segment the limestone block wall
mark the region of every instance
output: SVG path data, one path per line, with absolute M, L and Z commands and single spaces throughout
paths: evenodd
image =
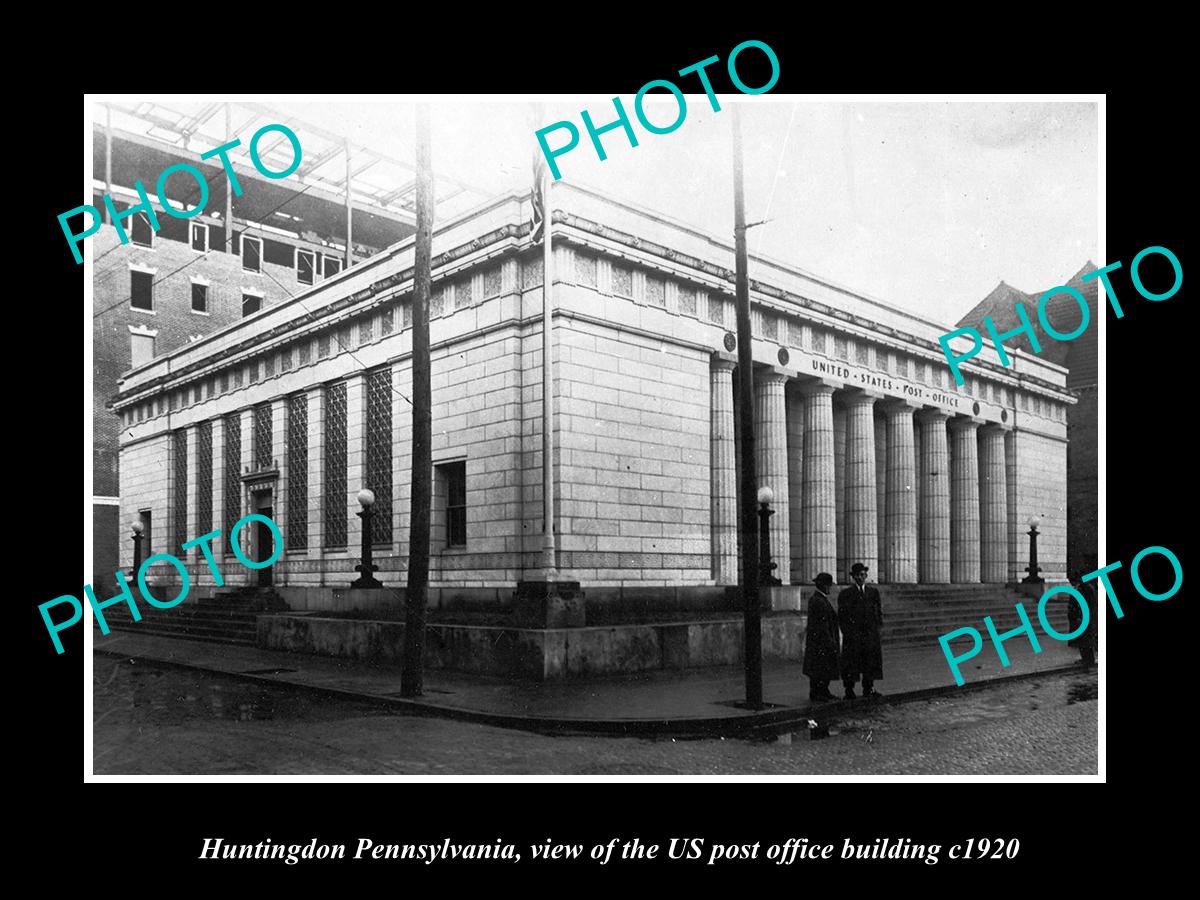
M 1022 577 L 1026 576 L 1023 568 L 1028 564 L 1029 520 L 1036 516 L 1039 520 L 1038 554 L 1042 577 L 1049 581 L 1066 579 L 1067 489 L 1066 466 L 1067 444 L 1064 440 L 1017 427 L 1014 437 L 1016 456 L 1017 482 L 1015 520 L 1018 532 L 1016 553 Z
M 560 566 L 565 576 L 589 584 L 712 584 L 710 505 L 710 368 L 709 353 L 595 322 L 565 317 L 557 324 L 559 412 Z

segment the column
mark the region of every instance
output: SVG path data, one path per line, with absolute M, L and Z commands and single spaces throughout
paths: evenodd
M 995 423 L 979 428 L 979 443 L 980 547 L 981 553 L 980 576 L 984 583 L 1003 583 L 1007 580 L 1008 560 L 1008 539 L 1007 474 L 1005 460 L 1005 428 Z
M 980 579 L 980 517 L 979 472 L 977 446 L 979 420 L 962 417 L 953 417 L 949 424 L 952 442 L 950 494 L 951 500 L 951 581 L 955 583 L 978 583 Z
M 787 377 L 784 373 L 772 370 L 765 370 L 755 376 L 755 451 L 759 486 L 769 486 L 774 495 L 772 508 L 776 514 L 770 518 L 769 545 L 772 560 L 778 565 L 773 574 L 785 584 L 790 584 L 789 497 L 786 422 L 785 388 Z
M 732 585 L 738 582 L 737 533 L 738 512 L 736 503 L 735 432 L 732 377 L 735 365 L 731 360 L 715 358 L 710 369 L 711 457 L 711 541 L 713 578 L 718 585 Z
M 845 450 L 845 550 L 847 566 L 860 562 L 867 566 L 873 579 L 878 579 L 878 548 L 874 405 L 877 397 L 861 390 L 847 395 L 847 428 Z
M 884 544 L 887 538 L 886 523 L 886 499 L 887 431 L 886 416 L 877 414 L 874 418 L 876 507 L 876 531 L 878 548 L 877 553 L 880 570 L 871 573 L 871 579 L 878 582 L 887 582 L 883 564 Z M 877 404 L 876 412 L 880 411 Z
M 922 571 L 922 518 L 920 512 L 922 508 L 922 480 L 920 476 L 921 470 L 922 448 L 922 434 L 921 429 L 914 420 L 913 435 L 913 471 L 915 475 L 915 508 L 917 512 L 916 519 L 917 553 L 916 557 L 918 574 Z
M 833 409 L 834 447 L 835 511 L 836 533 L 836 562 L 830 573 L 834 576 L 835 582 L 844 584 L 849 582 L 845 537 L 845 493 L 846 425 L 847 415 L 844 406 L 838 405 Z
M 887 438 L 885 509 L 885 526 L 881 543 L 881 564 L 883 576 L 887 583 L 916 583 L 918 574 L 918 501 L 914 425 L 914 407 L 905 401 L 896 400 L 885 405 Z
M 252 470 L 254 449 L 254 406 L 242 410 L 239 415 L 241 420 L 241 469 L 242 475 Z M 257 575 L 256 570 L 252 570 L 240 565 L 228 567 L 227 571 L 234 575 L 237 583 L 247 585 L 255 583 Z M 251 523 L 241 529 L 238 536 L 241 553 L 251 559 L 252 546 L 251 541 L 255 526 Z M 251 495 L 242 481 L 240 488 L 241 494 L 241 518 L 255 511 L 251 502 Z M 226 581 L 231 579 L 226 575 Z
M 279 397 L 270 401 L 272 412 L 272 464 L 278 471 L 278 477 L 272 489 L 272 510 L 271 517 L 279 527 L 283 535 L 283 551 L 274 566 L 274 584 L 279 585 L 288 582 L 290 560 L 286 552 L 288 523 L 287 516 L 288 465 L 287 426 L 289 417 L 286 398 Z M 260 547 L 260 552 L 269 554 L 273 550 Z
M 1008 513 L 1008 583 L 1018 583 L 1024 576 L 1022 558 L 1022 524 L 1017 515 L 1017 492 L 1018 472 L 1015 431 L 1010 429 L 1005 432 L 1006 489 Z
M 920 583 L 948 583 L 950 579 L 950 521 L 949 460 L 946 425 L 948 415 L 940 410 L 925 410 L 918 414 L 921 432 L 920 489 L 921 493 L 920 520 L 920 565 L 918 574 Z
M 325 392 L 322 386 L 307 390 L 308 440 L 308 452 L 307 491 L 308 499 L 307 522 L 307 559 L 321 561 L 324 556 L 324 486 Z M 324 584 L 325 576 L 324 565 L 317 565 L 314 580 L 316 584 Z
M 834 429 L 832 403 L 833 385 L 818 381 L 803 386 L 805 443 L 802 465 L 803 470 L 802 499 L 802 540 L 803 576 L 810 578 L 821 572 L 835 573 L 837 566 L 834 441 Z
M 788 461 L 789 513 L 788 529 L 790 540 L 791 574 L 793 583 L 807 584 L 817 572 L 809 573 L 804 569 L 802 536 L 803 532 L 803 462 L 805 427 L 804 399 L 795 382 L 791 380 L 785 393 L 787 418 L 787 457 Z
M 187 463 L 187 510 L 186 535 L 182 540 L 187 541 L 198 536 L 198 475 L 199 471 L 198 458 L 198 429 L 196 423 L 186 427 Z M 178 546 L 172 548 L 172 553 L 184 561 L 190 573 L 198 572 L 201 567 L 207 572 L 207 566 L 200 561 L 201 552 L 198 546 L 185 551 Z

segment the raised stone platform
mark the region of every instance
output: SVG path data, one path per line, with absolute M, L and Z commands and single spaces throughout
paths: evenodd
M 675 669 L 736 664 L 742 660 L 742 623 L 740 619 L 712 620 L 543 629 L 461 624 L 431 624 L 426 627 L 426 664 L 427 668 L 519 677 L 539 681 L 664 669 Z M 275 614 L 258 617 L 258 645 L 267 649 L 310 653 L 394 665 L 402 663 L 405 625 L 399 621 L 325 618 L 318 615 Z M 804 617 L 795 615 L 764 616 L 762 625 L 764 657 L 795 661 L 801 654 Z

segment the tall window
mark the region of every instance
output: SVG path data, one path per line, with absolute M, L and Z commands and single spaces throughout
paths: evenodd
M 254 464 L 256 472 L 272 468 L 273 453 L 272 444 L 272 408 L 269 402 L 255 407 L 254 412 Z
M 310 285 L 314 283 L 315 277 L 315 254 L 311 251 L 297 249 L 296 254 L 296 262 L 297 280 L 302 284 Z
M 333 549 L 347 546 L 347 391 L 345 382 L 327 387 L 325 399 L 324 436 L 325 474 L 323 498 L 324 514 L 324 545 Z
M 212 450 L 212 421 L 204 421 L 197 426 L 197 458 L 196 462 L 197 484 L 196 490 L 197 502 L 197 534 L 192 537 L 207 534 L 213 530 L 213 503 L 212 480 L 213 469 Z
M 342 269 L 342 260 L 338 257 L 327 255 L 323 255 L 323 273 L 325 278 L 329 278 L 339 273 Z
M 148 247 L 152 247 L 154 232 L 147 214 L 139 211 L 129 220 L 130 224 L 129 234 L 132 242 L 136 245 Z
M 367 444 L 365 481 L 367 487 L 374 492 L 376 499 L 372 521 L 372 543 L 390 543 L 392 539 L 392 461 L 391 368 L 386 368 L 369 374 L 366 382 L 367 400 L 366 431 Z
M 242 259 L 243 269 L 252 272 L 261 272 L 262 250 L 262 241 L 258 238 L 242 235 L 241 240 Z
M 190 241 L 192 249 L 203 252 L 207 252 L 209 243 L 209 234 L 208 225 L 204 223 L 194 222 L 190 224 Z
M 173 520 L 175 544 L 183 544 L 191 538 L 187 533 L 188 510 L 187 506 L 188 468 L 187 435 L 186 430 L 178 430 L 173 433 L 174 451 L 173 484 L 174 515 Z
M 203 283 L 193 281 L 191 284 L 191 308 L 193 312 L 202 313 L 208 313 L 208 308 L 207 298 L 208 294 L 208 285 Z
M 130 270 L 131 283 L 130 287 L 131 307 L 135 309 L 148 310 L 153 310 L 153 273 L 139 270 Z
M 465 546 L 467 533 L 466 526 L 466 461 L 460 461 L 439 466 L 439 471 L 445 481 L 447 521 L 446 542 L 450 547 Z
M 224 470 L 224 532 L 229 534 L 241 516 L 241 417 L 236 413 L 226 417 L 225 423 Z M 225 556 L 232 552 L 227 538 L 223 544 Z
M 263 295 L 243 291 L 242 298 L 242 313 L 243 317 L 250 315 L 259 311 L 262 307 L 263 299 Z
M 303 549 L 307 547 L 308 451 L 307 395 L 301 394 L 290 398 L 288 404 L 287 487 L 287 524 L 286 545 L 287 549 Z

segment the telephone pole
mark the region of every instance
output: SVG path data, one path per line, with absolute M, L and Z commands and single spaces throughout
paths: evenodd
M 740 110 L 735 102 L 731 105 L 733 144 L 734 194 L 734 223 L 736 266 L 736 308 L 738 367 L 737 387 L 739 404 L 738 435 L 741 446 L 741 461 L 739 503 L 739 577 L 743 606 L 746 707 L 759 710 L 763 706 L 762 681 L 761 615 L 758 585 L 758 526 L 756 504 L 757 486 L 754 427 L 754 397 L 752 343 L 748 281 Z
M 407 601 L 404 651 L 400 694 L 406 698 L 423 694 L 423 659 L 429 568 L 432 460 L 431 441 L 431 372 L 429 326 L 429 300 L 431 288 L 431 248 L 434 205 L 428 106 L 420 103 L 416 107 L 416 225 L 413 285 L 412 384 L 413 425 L 410 524 L 410 544 L 407 574 Z

